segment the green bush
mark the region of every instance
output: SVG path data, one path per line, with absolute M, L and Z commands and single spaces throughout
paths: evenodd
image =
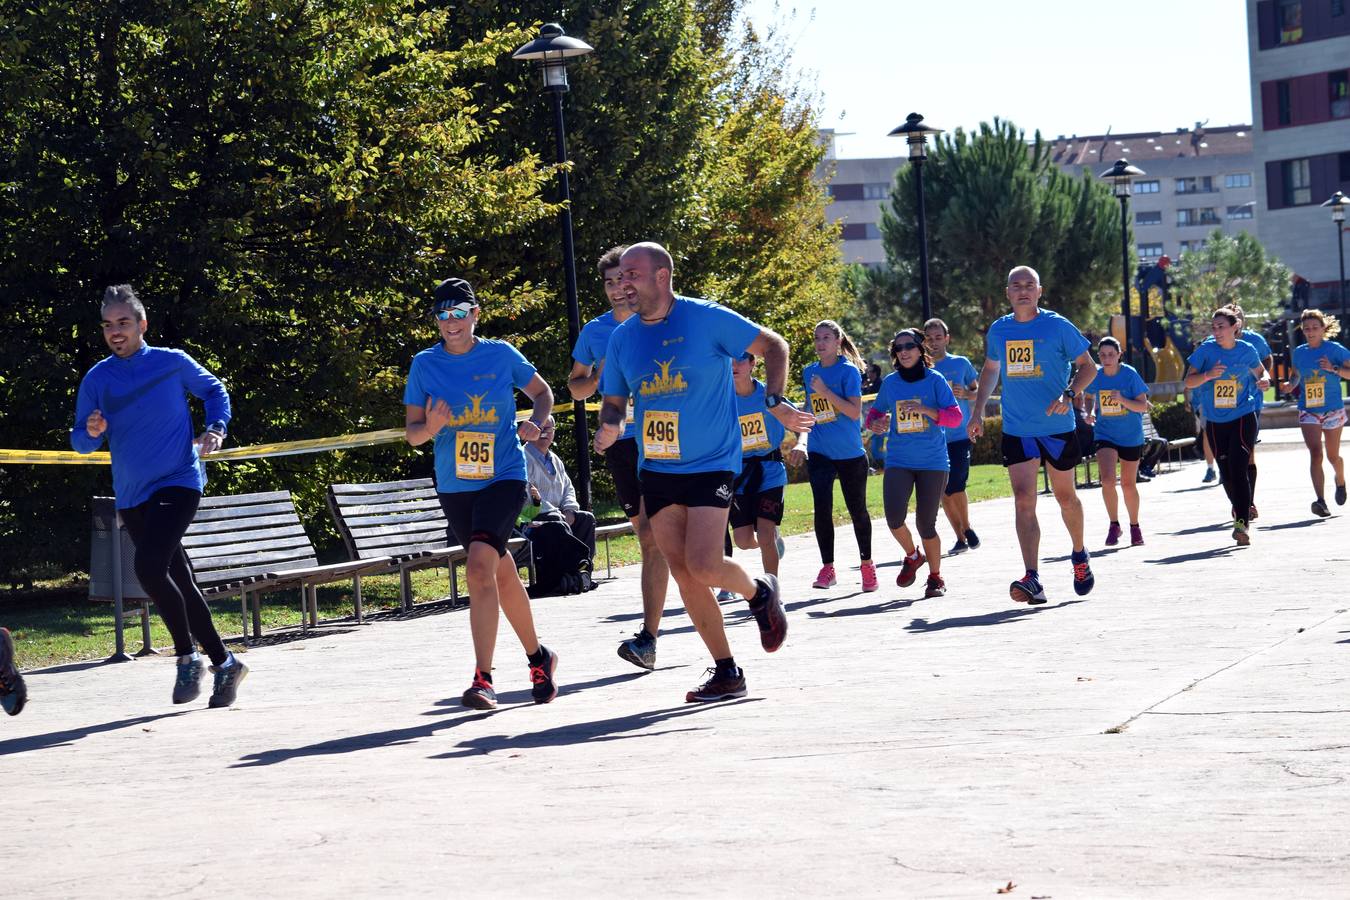
M 1195 419 L 1193 413 L 1185 409 L 1184 401 L 1179 398 L 1174 401 L 1154 405 L 1151 410 L 1151 416 L 1155 427 L 1160 437 L 1171 440 L 1196 436 Z
M 1002 416 L 985 417 L 983 421 L 984 434 L 973 442 L 971 450 L 971 465 L 990 464 L 1002 464 L 1002 454 L 1001 450 L 1002 436 Z

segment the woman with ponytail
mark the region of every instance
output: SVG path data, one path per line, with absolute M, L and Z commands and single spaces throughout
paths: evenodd
M 1334 498 L 1337 505 L 1345 505 L 1347 495 L 1344 467 L 1340 452 L 1341 436 L 1347 417 L 1341 390 L 1341 379 L 1350 377 L 1350 350 L 1332 340 L 1341 332 L 1337 318 L 1309 308 L 1301 313 L 1300 328 L 1306 342 L 1292 351 L 1293 371 L 1290 381 L 1280 385 L 1285 392 L 1297 391 L 1300 427 L 1310 455 L 1310 474 L 1316 498 L 1311 508 L 1315 516 L 1326 517 L 1331 514 L 1324 497 L 1325 477 L 1322 460 L 1324 442 L 1326 459 L 1332 464 L 1335 486 Z

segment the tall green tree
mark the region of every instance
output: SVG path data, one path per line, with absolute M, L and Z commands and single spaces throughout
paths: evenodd
M 1016 265 L 1029 264 L 1039 272 L 1045 289 L 1043 305 L 1076 320 L 1087 316 L 1097 295 L 1108 291 L 1119 276 L 1119 222 L 1117 205 L 1106 185 L 1086 175 L 1078 179 L 1065 174 L 1052 164 L 1048 145 L 1037 131 L 1030 141 L 1010 122 L 995 119 L 970 134 L 961 129 L 939 137 L 923 167 L 933 311 L 949 323 L 959 348 L 974 349 L 991 321 L 1007 312 L 1004 290 L 1007 272 Z M 900 311 L 907 325 L 921 325 L 917 255 L 917 228 L 912 165 L 899 169 L 880 226 L 890 272 L 868 278 L 866 290 L 876 303 L 881 296 Z
M 1209 323 L 1213 309 L 1232 303 L 1238 304 L 1247 316 L 1256 321 L 1279 313 L 1290 295 L 1291 275 L 1289 268 L 1268 254 L 1257 238 L 1245 231 L 1229 235 L 1216 228 L 1199 248 L 1185 252 L 1171 271 L 1172 279 L 1171 306 L 1177 314 L 1191 319 L 1193 339 L 1202 341 L 1209 333 Z

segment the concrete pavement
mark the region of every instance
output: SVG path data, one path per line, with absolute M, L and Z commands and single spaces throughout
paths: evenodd
M 839 529 L 840 586 L 827 592 L 808 588 L 819 562 L 811 536 L 792 537 L 783 570 L 791 629 L 785 648 L 766 657 L 742 604 L 729 609 L 732 643 L 750 683 L 744 701 L 702 706 L 682 702 L 709 662 L 673 591 L 656 673 L 642 674 L 615 656 L 616 644 L 640 625 L 636 567 L 586 596 L 536 601 L 540 635 L 561 654 L 561 696 L 548 707 L 530 705 L 525 660 L 503 622 L 496 677 L 504 708 L 480 714 L 457 705 L 473 669 L 465 611 L 331 629 L 313 638 L 249 651 L 250 675 L 232 711 L 171 706 L 172 661 L 61 667 L 31 674 L 29 710 L 0 724 L 5 848 L 0 895 L 24 899 L 161 893 L 188 897 L 477 896 L 536 893 L 566 896 L 990 896 L 1012 881 L 1011 897 L 1345 896 L 1350 888 L 1350 740 L 1347 506 L 1314 520 L 1302 447 L 1269 442 L 1262 455 L 1253 546 L 1235 550 L 1223 519 L 1228 504 L 1195 463 L 1142 487 L 1147 546 L 1098 553 L 1096 590 L 1086 599 L 1073 596 L 1066 539 L 1051 499 L 1040 500 L 1049 606 L 1032 609 L 1009 602 L 1006 583 L 1020 574 L 1008 499 L 978 504 L 972 514 L 985 546 L 943 563 L 951 593 L 935 601 L 893 584 L 900 552 L 880 521 L 874 533 L 883 590 L 861 595 L 851 529 Z M 1099 549 L 1107 527 L 1098 492 L 1082 490 L 1090 548 Z

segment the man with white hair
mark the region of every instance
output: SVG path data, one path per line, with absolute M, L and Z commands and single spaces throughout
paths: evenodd
M 587 545 L 592 560 L 596 551 L 595 540 L 596 521 L 594 514 L 582 509 L 577 499 L 574 487 L 560 457 L 550 449 L 556 437 L 556 420 L 550 415 L 541 430 L 539 437 L 525 443 L 525 458 L 531 499 L 540 506 L 540 513 L 549 513 L 555 510 L 561 513 L 573 535 Z
M 1074 400 L 1095 378 L 1097 369 L 1088 351 L 1090 343 L 1073 323 L 1051 311 L 1038 308 L 1043 289 L 1037 271 L 1022 264 L 1008 273 L 1006 295 L 1013 311 L 995 321 L 988 331 L 986 357 L 968 427 L 971 440 L 982 436 L 985 407 L 996 384 L 1002 379 L 1002 456 L 1014 493 L 1016 530 L 1027 574 L 1010 584 L 1011 599 L 1037 606 L 1048 602 L 1038 574 L 1040 530 L 1036 514 L 1038 468 L 1045 462 L 1051 486 L 1072 542 L 1073 586 L 1079 597 L 1091 592 L 1095 582 L 1084 543 L 1083 511 L 1075 489 L 1075 469 L 1082 456 L 1075 431 Z

